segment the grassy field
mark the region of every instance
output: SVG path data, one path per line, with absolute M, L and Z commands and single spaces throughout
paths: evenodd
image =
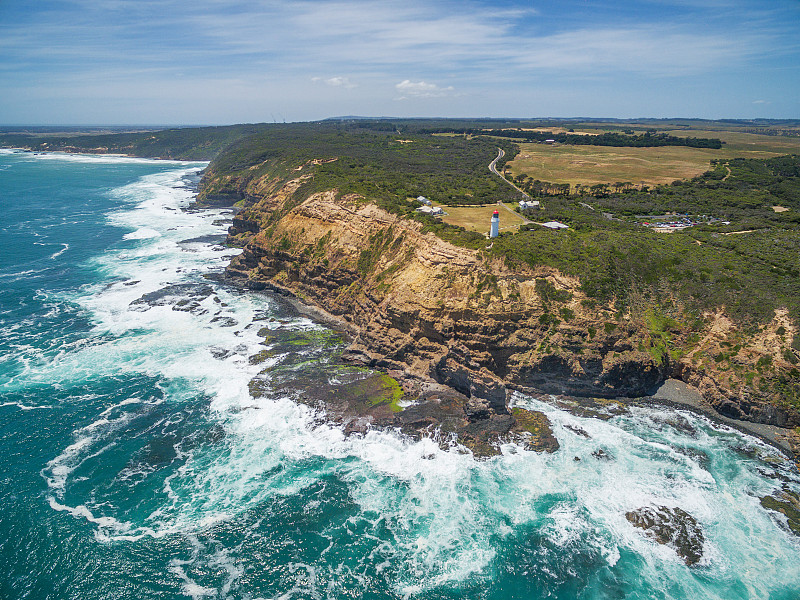
M 664 133 L 681 137 L 689 136 L 703 138 L 701 137 L 718 138 L 726 144 L 719 150 L 712 151 L 718 153 L 720 158 L 769 158 L 773 156 L 796 153 L 800 152 L 800 137 L 770 136 L 745 133 L 733 131 L 694 130 L 689 131 L 681 130 L 668 130 Z
M 501 232 L 511 227 L 515 232 L 517 227 L 526 221 L 516 213 L 512 213 L 495 204 L 481 206 L 463 207 L 441 206 L 449 214 L 441 219 L 448 224 L 461 226 L 468 230 L 484 233 L 488 233 L 490 229 L 490 220 L 495 209 L 500 211 L 500 228 Z M 509 203 L 505 205 L 513 210 L 514 206 Z
M 532 143 L 520 143 L 521 153 L 510 163 L 512 175 L 523 173 L 533 178 L 555 183 L 588 184 L 624 182 L 653 185 L 670 183 L 677 179 L 691 178 L 708 170 L 710 160 L 717 158 L 767 158 L 780 155 L 800 152 L 800 138 L 760 135 L 726 131 L 670 130 L 665 132 L 677 136 L 716 137 L 727 143 L 719 150 L 670 146 L 646 148 L 551 145 Z

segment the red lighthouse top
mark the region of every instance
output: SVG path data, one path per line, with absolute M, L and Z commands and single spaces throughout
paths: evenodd
M 499 210 L 494 210 L 493 215 L 494 216 L 499 216 Z

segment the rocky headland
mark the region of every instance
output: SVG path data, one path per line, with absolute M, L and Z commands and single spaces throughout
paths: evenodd
M 297 166 L 290 177 L 215 174 L 212 164 L 200 185 L 199 205 L 237 204 L 241 207 L 229 231 L 228 243 L 244 248 L 227 269 L 228 278 L 253 290 L 269 289 L 322 311 L 352 336 L 345 359 L 391 372 L 402 385 L 404 396 L 412 399 L 413 409 L 362 410 L 327 400 L 328 411 L 357 429 L 377 424 L 419 430 L 443 423 L 486 455 L 489 441 L 524 431 L 533 447 L 553 450 L 545 415 L 509 411 L 507 403 L 511 390 L 585 398 L 644 398 L 671 377 L 692 385 L 701 395 L 695 408 L 742 421 L 781 427 L 789 439 L 800 424 L 800 414 L 780 397 L 756 388 L 753 379 L 763 365 L 786 368 L 781 340 L 791 339 L 798 329 L 784 311 L 776 311 L 773 322 L 746 335 L 720 311 L 705 314 L 700 335 L 674 320 L 657 321 L 645 306 L 633 304 L 621 312 L 613 304 L 600 306 L 581 292 L 580 281 L 550 268 L 507 264 L 486 252 L 458 247 L 424 231 L 421 223 L 387 212 L 358 194 L 341 194 L 335 189 L 305 193 L 303 184 L 313 176 L 312 163 Z M 746 376 L 728 366 L 731 360 L 743 365 Z M 727 351 L 728 363 L 713 359 Z

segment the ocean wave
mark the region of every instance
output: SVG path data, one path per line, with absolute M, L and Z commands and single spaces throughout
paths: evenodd
M 53 406 L 31 406 L 24 404 L 20 402 L 3 402 L 5 403 L 0 403 L 0 407 L 14 406 L 24 411 L 39 410 L 50 410 L 54 408 Z
M 204 167 L 208 165 L 208 161 L 193 161 L 173 160 L 133 157 L 124 155 L 108 154 L 77 154 L 58 152 L 39 152 L 37 153 L 25 153 L 25 157 L 30 157 L 36 160 L 51 160 L 69 162 L 103 164 L 152 164 L 154 163 L 168 165 L 191 165 L 199 167 Z

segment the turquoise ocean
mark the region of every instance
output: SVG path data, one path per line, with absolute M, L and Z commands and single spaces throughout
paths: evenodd
M 347 437 L 318 414 L 275 391 L 253 399 L 247 385 L 259 371 L 313 368 L 332 352 L 325 335 L 307 335 L 305 344 L 280 343 L 307 332 L 324 334 L 324 327 L 301 316 L 276 297 L 233 289 L 218 278 L 235 251 L 222 245 L 231 214 L 223 210 L 191 212 L 192 186 L 205 164 L 0 151 L 0 598 L 42 600 L 227 598 L 256 599 L 397 598 L 458 599 L 795 599 L 800 597 L 800 538 L 791 535 L 781 517 L 762 508 L 760 498 L 786 488 L 800 492 L 800 478 L 780 453 L 758 440 L 688 412 L 669 408 L 635 408 L 606 420 L 576 416 L 541 399 L 516 395 L 512 401 L 547 413 L 562 449 L 553 454 L 537 454 L 508 443 L 499 457 L 480 461 L 456 446 L 445 450 L 428 438 L 417 442 L 383 430 Z M 688 568 L 671 547 L 654 542 L 627 521 L 624 513 L 646 506 L 679 507 L 697 518 L 705 537 L 703 560 Z M 268 359 L 256 365 L 250 357 L 261 352 Z M 268 347 L 258 332 L 272 331 Z

